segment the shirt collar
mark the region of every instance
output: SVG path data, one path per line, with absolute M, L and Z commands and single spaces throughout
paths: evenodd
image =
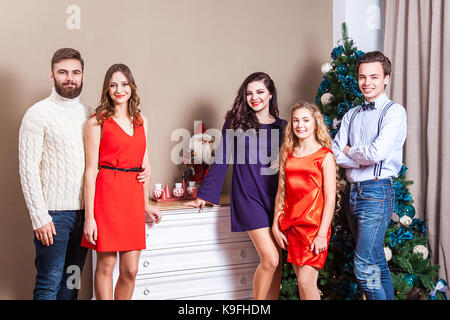
M 375 109 L 378 109 L 384 106 L 387 101 L 389 100 L 386 94 L 386 93 L 381 94 L 378 98 L 374 100 L 375 104 Z M 366 99 L 365 102 L 367 102 Z
M 57 93 L 55 88 L 53 85 L 51 95 L 50 94 L 50 99 L 57 104 L 66 107 L 72 107 L 76 106 L 80 104 L 80 96 L 78 96 L 72 99 L 67 98 L 63 97 Z

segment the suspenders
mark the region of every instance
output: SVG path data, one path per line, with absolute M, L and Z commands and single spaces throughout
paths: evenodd
M 350 143 L 350 131 L 352 123 L 357 114 L 361 111 L 362 107 L 360 106 L 356 108 L 355 113 L 354 111 L 350 119 L 348 129 L 348 140 Z
M 375 139 L 377 138 L 381 129 L 382 122 L 383 120 L 385 115 L 390 107 L 395 104 L 394 102 L 390 101 L 389 103 L 384 106 L 380 114 L 378 121 L 377 134 L 376 133 Z M 381 175 L 382 165 L 383 165 L 383 161 L 379 161 L 381 162 L 375 164 L 374 172 L 375 180 L 378 181 L 378 177 Z M 352 115 L 349 122 L 348 131 L 348 140 L 350 143 L 350 133 L 351 125 L 353 121 L 357 114 L 361 111 L 362 107 L 360 106 L 359 106 Z

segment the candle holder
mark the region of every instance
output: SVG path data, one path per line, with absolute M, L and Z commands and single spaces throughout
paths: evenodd
M 173 189 L 171 194 L 169 186 L 166 182 L 164 190 L 161 189 L 162 184 L 156 184 L 152 194 L 151 200 L 158 203 L 163 202 L 177 201 L 188 200 L 195 200 L 196 198 L 197 189 L 195 186 L 195 182 L 191 181 L 189 183 L 189 187 L 186 187 L 185 182 L 179 183 L 175 183 L 175 187 Z

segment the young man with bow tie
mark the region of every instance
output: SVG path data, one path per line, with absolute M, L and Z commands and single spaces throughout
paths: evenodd
M 403 106 L 389 100 L 384 91 L 390 79 L 391 69 L 391 62 L 384 54 L 378 51 L 367 53 L 358 60 L 358 85 L 365 99 L 364 103 L 348 111 L 343 117 L 340 128 L 333 142 L 333 149 L 338 164 L 345 169 L 347 184 L 345 195 L 345 201 L 347 220 L 356 242 L 356 246 L 354 258 L 354 271 L 367 299 L 372 300 L 394 300 L 394 293 L 391 276 L 384 254 L 383 243 L 386 231 L 393 212 L 395 197 L 392 178 L 397 177 L 402 165 L 403 145 L 406 138 L 407 124 L 406 112 Z

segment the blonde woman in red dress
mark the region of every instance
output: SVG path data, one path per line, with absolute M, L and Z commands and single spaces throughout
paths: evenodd
M 287 261 L 292 264 L 298 280 L 300 299 L 305 300 L 321 300 L 317 284 L 319 270 L 324 267 L 330 238 L 332 218 L 335 210 L 337 168 L 331 146 L 331 140 L 319 109 L 315 105 L 305 102 L 299 102 L 292 108 L 289 122 L 285 132 L 284 142 L 280 154 L 280 169 L 278 189 L 275 202 L 274 220 L 272 230 L 275 239 L 280 247 L 288 251 Z
M 135 280 L 138 269 L 138 262 L 141 250 L 146 248 L 145 231 L 146 214 L 157 224 L 161 219 L 159 209 L 149 204 L 149 175 L 145 184 L 139 183 L 136 178 L 143 166 L 150 168 L 147 146 L 148 121 L 138 108 L 140 100 L 136 93 L 135 81 L 129 68 L 121 63 L 110 66 L 105 76 L 100 106 L 96 110 L 96 114 L 88 120 L 85 130 L 86 163 L 85 180 L 85 215 L 84 236 L 81 245 L 97 251 L 97 264 L 94 277 L 94 290 L 96 299 L 131 299 L 134 289 Z M 118 251 L 119 253 L 119 277 L 113 294 L 112 277 Z

